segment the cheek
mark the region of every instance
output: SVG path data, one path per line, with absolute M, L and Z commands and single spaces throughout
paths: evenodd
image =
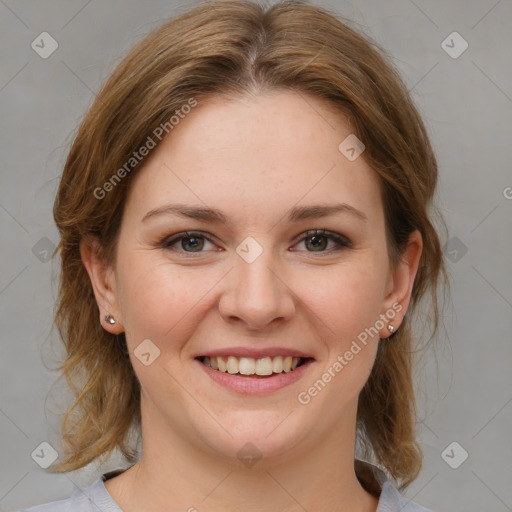
M 314 404 L 309 413 L 333 420 L 342 417 L 350 403 L 356 404 L 358 397 L 372 370 L 380 340 L 375 330 L 375 325 L 381 311 L 382 290 L 384 281 L 378 260 L 373 260 L 373 265 L 353 265 L 339 268 L 334 272 L 319 276 L 310 284 L 303 286 L 300 293 L 302 297 L 309 297 L 308 308 L 314 311 L 318 320 L 317 324 L 322 330 L 322 359 L 314 379 L 303 388 L 298 400 L 303 404 Z
M 331 337 L 337 337 L 339 341 L 355 336 L 364 329 L 374 324 L 378 317 L 381 309 L 384 285 L 383 265 L 377 259 L 362 259 L 356 264 L 340 265 L 312 273 L 311 278 L 298 280 L 294 289 L 328 328 L 327 331 Z
M 193 324 L 197 324 L 197 315 L 202 309 L 202 299 L 215 284 L 215 279 L 209 279 L 208 274 L 191 268 L 187 269 L 159 261 L 149 255 L 139 255 L 119 264 L 119 277 L 122 284 L 120 296 L 121 311 L 129 345 L 134 346 L 144 339 L 149 338 L 162 348 L 169 341 L 182 339 L 191 332 Z
M 376 326 L 381 310 L 385 278 L 386 262 L 374 256 L 370 258 L 361 258 L 357 264 L 341 265 L 329 272 L 317 273 L 313 279 L 304 283 L 297 294 L 306 298 L 307 305 L 319 320 L 318 325 L 322 330 L 322 337 L 324 341 L 325 359 L 322 365 L 322 382 L 329 382 L 329 389 L 335 396 L 342 388 L 346 400 L 357 395 L 369 376 L 373 366 L 380 338 Z M 341 411 L 346 402 L 338 397 L 333 396 Z

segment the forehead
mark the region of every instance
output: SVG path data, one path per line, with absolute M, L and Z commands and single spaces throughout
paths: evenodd
M 298 204 L 311 204 L 347 202 L 371 215 L 380 215 L 380 191 L 377 176 L 361 156 L 352 162 L 340 151 L 339 146 L 353 132 L 345 117 L 328 103 L 316 97 L 287 91 L 280 91 L 253 96 L 233 97 L 216 96 L 201 102 L 174 127 L 170 133 L 153 152 L 132 183 L 128 204 L 135 208 L 146 209 L 175 200 L 184 203 L 201 204 L 228 211 L 264 216 L 272 205 L 288 208 Z

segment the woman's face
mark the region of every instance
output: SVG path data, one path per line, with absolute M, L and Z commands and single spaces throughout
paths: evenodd
M 141 384 L 144 440 L 156 436 L 160 443 L 178 438 L 218 457 L 236 457 L 248 450 L 258 455 L 284 457 L 354 430 L 358 396 L 371 371 L 380 338 L 389 337 L 388 324 L 398 327 L 406 311 L 421 249 L 421 238 L 415 233 L 399 267 L 390 269 L 385 233 L 385 221 L 377 177 L 362 157 L 354 159 L 349 140 L 339 148 L 352 131 L 344 119 L 318 98 L 285 92 L 242 98 L 218 98 L 200 104 L 174 127 L 170 136 L 155 149 L 133 182 L 124 212 L 114 264 L 103 275 L 99 263 L 84 249 L 84 260 L 93 280 L 104 327 L 112 332 L 125 332 L 134 370 Z M 305 365 L 276 375 L 280 362 L 271 356 L 307 356 Z M 228 373 L 206 367 L 200 358 L 206 355 L 225 357 Z M 104 323 L 105 313 L 117 319 L 115 326 Z M 257 369 L 266 376 L 231 374 L 240 371 L 251 373 Z

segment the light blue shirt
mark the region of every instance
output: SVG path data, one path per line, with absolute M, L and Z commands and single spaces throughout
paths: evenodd
M 118 475 L 122 470 L 116 470 L 116 471 L 104 474 L 94 482 L 88 486 L 82 489 L 76 489 L 69 498 L 31 507 L 18 512 L 123 512 L 119 506 L 113 499 L 105 488 L 104 483 L 108 478 Z M 381 489 L 378 505 L 376 512 L 433 512 L 403 497 L 398 491 L 387 479 L 384 473 L 379 469 L 374 466 L 373 471 Z

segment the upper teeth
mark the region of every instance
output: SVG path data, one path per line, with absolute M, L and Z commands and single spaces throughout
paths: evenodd
M 226 361 L 224 356 L 212 357 L 205 356 L 202 360 L 204 364 L 211 367 L 216 370 L 233 374 L 239 373 L 245 375 L 270 375 L 273 373 L 290 372 L 296 368 L 302 358 L 289 356 L 265 357 L 257 359 L 245 357 L 238 358 L 233 356 L 228 356 Z

